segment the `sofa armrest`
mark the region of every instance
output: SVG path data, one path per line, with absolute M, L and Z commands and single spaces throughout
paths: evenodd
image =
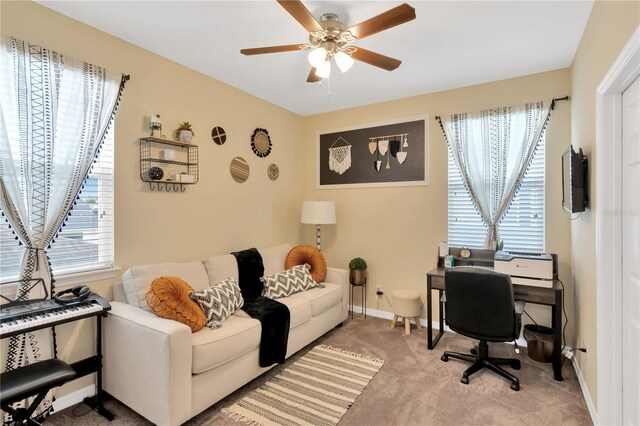
M 343 308 L 342 319 L 344 321 L 348 318 L 349 290 L 349 271 L 345 269 L 329 267 L 325 278 L 325 282 L 329 282 L 341 285 L 343 290 L 342 301 Z
M 103 333 L 104 377 L 104 387 L 106 391 L 143 416 L 157 424 L 180 424 L 191 418 L 191 390 L 192 344 L 191 331 L 189 327 L 176 321 L 161 318 L 152 313 L 125 303 L 114 301 L 108 316 L 104 321 Z

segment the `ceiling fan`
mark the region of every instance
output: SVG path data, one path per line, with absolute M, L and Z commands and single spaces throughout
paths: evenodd
M 414 8 L 405 3 L 351 27 L 347 28 L 345 24 L 341 22 L 336 14 L 330 13 L 323 14 L 318 22 L 300 0 L 277 0 L 280 5 L 309 32 L 309 43 L 274 46 L 245 49 L 239 51 L 245 55 L 253 55 L 305 50 L 311 50 L 308 56 L 308 60 L 312 67 L 306 81 L 311 83 L 329 77 L 331 68 L 331 60 L 333 59 L 342 72 L 346 72 L 353 64 L 354 59 L 389 71 L 396 69 L 402 61 L 364 49 L 349 44 L 358 40 L 412 20 L 416 17 Z

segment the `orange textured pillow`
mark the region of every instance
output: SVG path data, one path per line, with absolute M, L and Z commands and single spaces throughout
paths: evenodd
M 323 282 L 326 276 L 327 268 L 326 262 L 323 255 L 316 248 L 306 245 L 298 245 L 290 250 L 285 260 L 285 269 L 289 269 L 294 266 L 298 265 L 309 264 L 310 266 L 310 273 L 313 279 L 318 283 Z
M 189 293 L 195 290 L 183 280 L 177 277 L 163 277 L 156 278 L 146 289 L 146 299 L 150 307 L 155 314 L 163 318 L 170 319 L 180 322 L 190 327 L 193 333 L 202 329 L 205 325 L 207 320 L 203 311 L 197 303 L 189 297 Z

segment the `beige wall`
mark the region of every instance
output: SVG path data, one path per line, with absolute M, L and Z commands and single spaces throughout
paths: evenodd
M 309 171 L 303 175 L 305 199 L 336 200 L 337 225 L 324 227 L 323 250 L 329 264 L 339 265 L 346 268 L 350 259 L 359 255 L 369 262 L 367 305 L 375 310 L 392 311 L 385 297 L 376 298 L 375 289 L 380 285 L 390 300 L 393 290 L 403 288 L 415 289 L 424 301 L 426 296 L 426 272 L 433 268 L 439 240 L 447 240 L 447 147 L 441 130 L 434 116 L 460 112 L 474 111 L 488 107 L 519 104 L 540 99 L 549 99 L 569 94 L 571 86 L 569 69 L 556 71 L 393 101 L 308 117 L 305 121 L 303 168 Z M 378 188 L 338 189 L 316 189 L 315 172 L 317 132 L 426 114 L 430 115 L 430 143 L 430 186 Z M 560 208 L 561 198 L 560 156 L 570 143 L 570 102 L 559 102 L 552 116 L 547 130 L 546 153 L 545 247 L 547 251 L 559 254 L 560 276 L 567 286 L 567 311 L 570 319 L 568 337 L 571 344 L 571 330 L 574 326 L 572 304 L 570 222 Z M 527 310 L 539 321 L 550 325 L 550 308 L 528 305 Z M 359 293 L 355 303 L 360 304 Z
M 259 247 L 298 239 L 301 190 L 298 184 L 301 171 L 296 165 L 301 152 L 299 141 L 302 125 L 300 117 L 231 87 L 31 2 L 13 2 L 1 1 L 1 33 L 43 45 L 60 52 L 131 75 L 118 110 L 116 122 L 115 193 L 115 263 L 123 272 L 133 264 L 200 259 L 212 255 L 253 246 Z M 150 192 L 139 176 L 139 137 L 148 135 L 147 120 L 151 112 L 161 113 L 167 138 L 181 121 L 192 121 L 195 133 L 194 143 L 199 145 L 200 181 L 182 193 Z M 88 355 L 94 347 L 90 324 L 59 327 L 59 351 L 73 360 Z M 268 129 L 273 142 L 273 151 L 267 158 L 257 158 L 250 149 L 250 137 L 256 126 Z M 251 177 L 243 185 L 233 181 L 229 173 L 229 161 L 237 155 L 245 157 L 251 168 Z M 211 140 L 210 133 L 213 126 L 223 126 L 228 135 L 227 143 L 219 147 Z M 110 298 L 113 280 L 91 283 L 91 287 Z M 267 165 L 274 162 L 280 167 L 280 178 L 273 183 L 267 176 Z M 72 383 L 73 389 L 86 384 L 85 380 Z
M 574 248 L 572 253 L 573 275 L 576 290 L 577 344 L 588 347 L 588 355 L 578 353 L 578 361 L 593 401 L 597 405 L 596 363 L 597 359 L 596 346 L 596 295 L 595 278 L 596 274 L 595 261 L 595 217 L 593 210 L 598 201 L 595 197 L 596 190 L 595 173 L 595 165 L 598 159 L 594 158 L 596 133 L 595 122 L 595 96 L 597 87 L 640 22 L 640 3 L 636 1 L 596 1 L 571 68 L 573 99 L 571 113 L 572 143 L 576 149 L 581 147 L 589 158 L 590 189 L 590 207 L 576 220 L 572 222 L 572 244 Z
M 323 250 L 329 264 L 345 267 L 352 257 L 363 256 L 369 263 L 369 307 L 390 312 L 386 299 L 375 299 L 375 287 L 380 284 L 389 296 L 395 288 L 413 288 L 425 297 L 425 275 L 435 260 L 437 241 L 447 238 L 446 146 L 434 116 L 572 94 L 572 101 L 559 103 L 551 118 L 547 133 L 546 228 L 546 251 L 558 253 L 561 267 L 560 275 L 567 287 L 568 345 L 581 344 L 584 339 L 590 349 L 589 359 L 578 358 L 593 399 L 596 395 L 595 342 L 594 223 L 589 210 L 573 223 L 558 208 L 561 199 L 559 158 L 570 142 L 592 154 L 594 140 L 595 88 L 638 23 L 638 2 L 597 2 L 571 70 L 562 70 L 302 118 L 172 62 L 30 2 L 0 2 L 0 31 L 131 75 L 116 120 L 116 265 L 124 270 L 132 264 L 195 259 L 252 245 L 260 246 L 284 241 L 314 243 L 313 227 L 298 225 L 301 199 L 336 200 L 338 225 L 323 227 Z M 359 125 L 424 114 L 430 114 L 430 186 L 331 190 L 315 190 L 316 132 L 320 130 Z M 200 183 L 179 194 L 151 192 L 139 179 L 138 138 L 147 134 L 145 119 L 151 111 L 162 114 L 167 136 L 178 121 L 192 121 L 200 149 Z M 93 331 L 88 323 L 60 328 L 60 353 L 76 360 L 91 352 Z M 249 137 L 255 127 L 268 128 L 275 146 L 271 155 L 262 160 L 250 152 Z M 230 180 L 228 163 L 236 154 L 247 158 L 252 169 L 249 181 L 241 185 Z M 222 125 L 230 135 L 226 145 L 216 146 L 208 136 L 212 126 Z M 275 183 L 266 179 L 266 166 L 273 161 L 280 166 L 280 179 Z M 110 296 L 113 279 L 91 284 L 101 293 Z M 529 307 L 536 319 L 547 322 L 548 309 Z M 89 382 L 70 385 L 69 391 Z

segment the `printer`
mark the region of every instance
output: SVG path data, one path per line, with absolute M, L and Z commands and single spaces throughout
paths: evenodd
M 505 273 L 511 276 L 511 279 L 514 284 L 521 284 L 530 286 L 551 288 L 553 285 L 553 259 L 551 255 L 547 253 L 523 253 L 503 251 L 496 251 L 494 259 L 494 269 L 499 272 Z

